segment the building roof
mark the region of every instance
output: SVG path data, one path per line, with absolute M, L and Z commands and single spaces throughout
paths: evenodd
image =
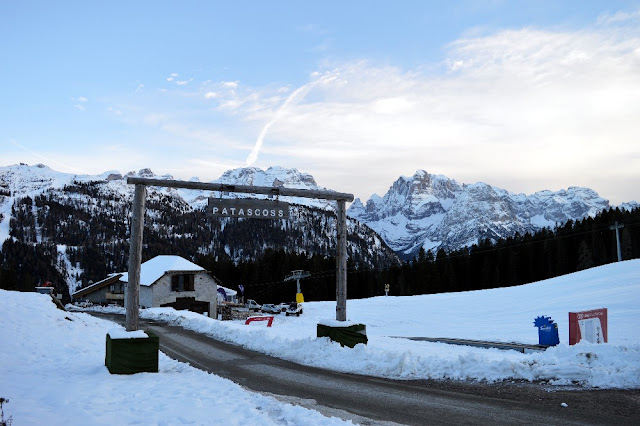
M 101 288 L 116 282 L 122 277 L 122 274 L 110 274 L 108 277 L 89 286 L 78 290 L 72 294 L 72 298 L 76 299 L 85 295 L 93 292 Z
M 225 292 L 227 296 L 235 296 L 237 295 L 237 291 L 224 287 L 220 285 L 218 285 L 218 288 L 222 288 Z
M 163 276 L 166 273 L 171 272 L 175 273 L 180 272 L 208 272 L 203 268 L 179 256 L 171 255 L 159 255 L 141 264 L 140 277 L 140 285 L 150 286 Z M 128 273 L 123 273 L 120 280 L 124 282 L 128 282 Z

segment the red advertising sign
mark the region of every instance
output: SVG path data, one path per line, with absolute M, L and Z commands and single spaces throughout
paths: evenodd
M 569 344 L 573 345 L 584 339 L 592 343 L 608 343 L 607 322 L 607 308 L 602 308 L 593 310 L 573 313 L 569 312 Z

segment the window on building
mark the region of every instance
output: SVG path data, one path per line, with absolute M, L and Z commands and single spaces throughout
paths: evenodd
M 172 291 L 180 292 L 181 291 L 194 291 L 194 274 L 177 274 L 172 276 Z
M 111 293 L 116 294 L 123 294 L 124 292 L 124 285 L 121 283 L 114 283 L 116 284 L 111 284 L 109 287 Z

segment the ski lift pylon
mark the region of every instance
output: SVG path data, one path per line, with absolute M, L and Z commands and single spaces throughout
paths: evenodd
M 289 275 L 285 277 L 284 281 L 296 280 L 297 284 L 296 302 L 300 303 L 304 303 L 304 298 L 301 291 L 300 283 L 300 279 L 305 278 L 311 276 L 310 272 L 301 270 L 295 270 L 291 271 Z

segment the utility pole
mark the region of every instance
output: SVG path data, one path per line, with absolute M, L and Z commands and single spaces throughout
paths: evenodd
M 615 230 L 616 235 L 617 253 L 618 262 L 622 261 L 621 246 L 620 242 L 619 229 L 623 228 L 624 226 L 623 224 L 619 224 L 616 220 L 615 224 L 610 226 L 610 230 Z

